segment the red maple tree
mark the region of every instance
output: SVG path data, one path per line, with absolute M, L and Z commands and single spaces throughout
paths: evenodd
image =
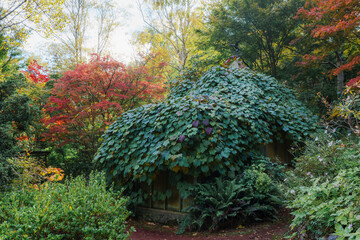
M 143 104 L 163 97 L 164 93 L 162 71 L 164 65 L 149 68 L 143 65 L 134 67 L 125 65 L 109 57 L 101 57 L 97 55 L 93 55 L 89 63 L 78 65 L 75 70 L 66 72 L 62 78 L 56 81 L 52 90 L 52 95 L 45 107 L 45 111 L 48 115 L 44 122 L 49 131 L 44 135 L 48 140 L 55 141 L 62 145 L 73 142 L 83 146 L 90 155 L 96 151 L 98 146 L 98 140 L 109 124 L 113 122 L 115 118 L 120 116 L 123 112 Z
M 313 38 L 316 42 L 317 47 L 311 53 L 304 56 L 301 64 L 304 65 L 311 63 L 329 63 L 332 67 L 330 74 L 337 77 L 338 83 L 338 92 L 342 90 L 344 82 L 344 72 L 354 70 L 354 68 L 360 65 L 360 35 L 359 31 L 360 21 L 360 2 L 356 0 L 307 0 L 306 5 L 298 10 L 298 16 L 304 19 L 306 23 L 305 27 L 310 33 Z M 360 77 L 360 73 L 357 73 L 356 77 L 352 78 L 347 84 L 349 86 L 355 86 L 359 87 Z M 335 61 L 329 61 L 331 55 L 335 56 Z

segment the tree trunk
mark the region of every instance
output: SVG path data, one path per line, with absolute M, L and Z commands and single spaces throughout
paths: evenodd
M 337 95 L 340 96 L 343 90 L 344 86 L 344 72 L 342 72 L 337 75 Z M 343 65 L 343 61 L 341 57 L 341 53 L 338 51 L 336 51 L 336 60 L 337 58 L 336 66 L 339 67 Z
M 344 86 L 344 72 L 342 72 L 338 74 L 337 77 L 337 95 L 340 96 L 343 90 Z

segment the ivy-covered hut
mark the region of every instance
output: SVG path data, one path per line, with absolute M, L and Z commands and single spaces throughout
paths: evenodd
M 301 141 L 315 129 L 315 118 L 295 97 L 292 91 L 280 84 L 274 78 L 246 69 L 236 69 L 220 67 L 214 67 L 197 80 L 181 77 L 174 83 L 168 96 L 163 102 L 143 106 L 125 113 L 109 127 L 104 136 L 104 141 L 97 153 L 96 160 L 100 167 L 106 171 L 109 181 L 120 184 L 136 206 L 141 206 L 166 210 L 181 211 L 183 207 L 184 189 L 197 180 L 215 176 L 240 174 L 245 167 L 257 161 L 262 154 L 273 158 L 277 157 L 284 161 L 289 161 L 288 150 L 290 143 Z

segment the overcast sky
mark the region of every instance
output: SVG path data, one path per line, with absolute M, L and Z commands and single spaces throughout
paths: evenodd
M 117 28 L 113 34 L 109 45 L 110 55 L 117 59 L 126 63 L 130 62 L 130 61 L 136 53 L 135 49 L 131 45 L 130 43 L 133 33 L 139 30 L 141 30 L 144 25 L 141 15 L 139 11 L 135 0 L 115 0 L 114 2 L 118 4 L 118 7 L 126 11 L 126 17 L 120 15 L 119 19 L 121 24 L 121 26 Z M 46 46 L 55 41 L 54 39 L 45 39 L 38 34 L 37 33 L 33 33 L 28 40 L 24 45 L 25 52 L 29 54 L 37 57 L 41 57 L 43 61 L 46 61 Z M 88 44 L 91 45 L 97 41 L 93 36 L 86 40 Z M 90 34 L 95 34 L 96 29 L 94 29 L 94 32 Z

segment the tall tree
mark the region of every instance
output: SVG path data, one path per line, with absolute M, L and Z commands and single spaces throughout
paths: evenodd
M 17 31 L 21 31 L 25 37 L 26 31 L 24 30 L 29 30 L 29 28 L 35 28 L 47 34 L 51 34 L 53 31 L 61 29 L 65 26 L 64 16 L 62 10 L 64 0 L 50 0 L 46 1 L 36 0 L 3 0 L 0 4 L 0 32 L 15 30 Z
M 138 2 L 139 8 L 141 11 L 143 19 L 147 26 L 144 31 L 138 33 L 136 38 L 138 43 L 145 45 L 150 45 L 150 51 L 153 53 L 160 52 L 162 55 L 164 60 L 168 62 L 173 71 L 179 72 L 185 67 L 189 58 L 194 52 L 195 28 L 201 24 L 199 13 L 195 5 L 197 1 L 193 0 L 173 0 L 163 1 L 149 0 L 147 1 Z
M 310 63 L 327 64 L 331 66 L 330 74 L 337 77 L 337 91 L 339 95 L 342 92 L 345 80 L 345 71 L 350 73 L 360 65 L 360 36 L 359 32 L 360 18 L 360 4 L 358 0 L 308 0 L 305 5 L 298 12 L 298 16 L 302 18 L 306 21 L 305 30 L 312 36 L 315 47 L 312 52 L 303 56 L 303 60 L 301 64 L 305 65 Z M 355 74 L 356 76 L 349 81 L 352 84 L 360 81 L 360 76 Z
M 119 18 L 118 20 L 119 15 L 117 10 L 112 0 L 104 0 L 106 1 L 101 1 L 101 4 L 97 3 L 95 6 L 96 14 L 96 18 L 98 27 L 97 32 L 97 40 L 96 53 L 100 55 L 103 53 L 107 46 L 108 45 L 111 34 L 115 29 L 117 27 L 120 25 Z
M 102 54 L 108 45 L 111 34 L 119 24 L 117 11 L 112 0 L 109 0 L 97 2 L 93 0 L 65 0 L 64 6 L 64 13 L 66 16 L 68 23 L 63 31 L 55 35 L 57 40 L 57 42 L 51 45 L 48 49 L 52 59 L 52 65 L 56 72 L 63 72 L 69 69 L 75 69 L 76 65 L 80 64 L 85 62 L 89 56 L 90 49 L 95 49 L 94 51 L 99 54 Z M 90 35 L 89 34 L 92 30 L 96 30 L 96 47 L 93 48 L 86 42 Z M 92 21 L 93 17 L 97 21 Z
M 93 3 L 88 0 L 66 0 L 64 4 L 64 12 L 66 15 L 68 22 L 66 26 L 65 31 L 61 33 L 56 35 L 56 37 L 60 42 L 60 46 L 68 54 L 63 57 L 69 57 L 67 64 L 70 65 L 65 67 L 74 68 L 78 64 L 84 62 L 85 48 L 85 44 L 86 30 L 88 26 L 89 11 Z
M 260 71 L 269 73 L 274 76 L 278 76 L 279 66 L 281 61 L 285 56 L 285 51 L 290 48 L 290 43 L 295 37 L 295 30 L 300 20 L 294 19 L 296 12 L 302 1 L 296 0 L 282 1 L 284 0 L 218 0 L 208 4 L 210 9 L 206 19 L 206 28 L 201 34 L 207 48 L 214 48 L 225 55 L 229 56 L 234 53 L 240 55 L 243 61 L 252 68 Z

